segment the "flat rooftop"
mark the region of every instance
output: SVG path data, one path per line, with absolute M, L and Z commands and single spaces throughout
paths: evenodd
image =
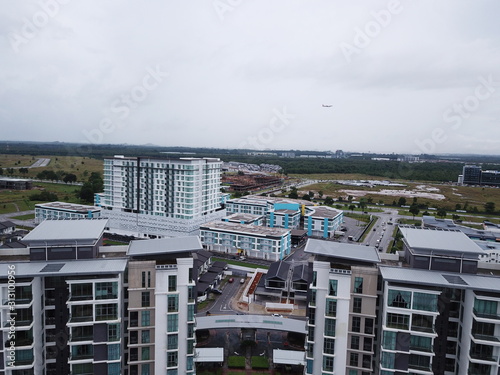
M 262 215 L 256 215 L 245 213 L 234 213 L 225 217 L 224 219 L 232 220 L 245 221 L 253 221 L 263 217 Z
M 308 209 L 312 211 L 305 214 L 305 216 L 309 216 L 323 218 L 327 218 L 332 219 L 336 217 L 340 214 L 344 212 L 327 206 L 316 206 L 314 207 L 308 207 Z
M 346 243 L 315 239 L 308 239 L 304 252 L 316 255 L 335 258 L 357 261 L 376 263 L 380 263 L 380 258 L 377 251 L 374 247 L 368 247 L 363 245 Z
M 251 224 L 242 224 L 220 221 L 222 222 L 213 222 L 207 223 L 201 226 L 200 229 L 208 229 L 231 233 L 248 234 L 256 236 L 271 237 L 280 237 L 290 232 L 290 229 L 278 228 L 273 228 L 253 225 Z
M 77 260 L 46 261 L 40 262 L 36 261 L 26 262 L 0 262 L 0 274 L 6 278 L 8 274 L 9 266 L 15 265 L 16 278 L 42 276 L 50 276 L 54 275 L 61 276 L 90 275 L 100 274 L 119 273 L 124 272 L 126 268 L 128 260 L 125 258 L 98 258 L 100 259 Z
M 91 240 L 96 240 L 100 238 L 108 222 L 106 219 L 95 219 L 91 220 L 45 220 L 42 222 L 23 238 L 23 242 L 38 241 L 53 241 L 78 240 L 82 239 Z
M 417 284 L 431 286 L 438 286 L 456 288 L 492 291 L 496 292 L 500 290 L 500 277 L 469 274 L 462 274 L 440 271 L 434 271 L 408 268 L 380 266 L 379 269 L 382 276 L 385 281 L 389 281 L 401 283 Z
M 191 251 L 197 251 L 203 249 L 199 236 L 187 236 L 185 237 L 166 238 L 158 239 L 138 240 L 134 240 L 130 242 L 128 250 L 128 256 L 135 256 L 156 254 L 175 253 L 179 253 Z
M 431 251 L 437 251 L 441 253 L 446 252 L 465 253 L 479 255 L 483 255 L 484 251 L 465 234 L 458 230 L 444 230 L 424 228 L 400 225 L 399 229 L 404 237 L 407 244 L 413 250 L 428 252 Z
M 61 210 L 72 211 L 81 211 L 85 212 L 92 211 L 97 211 L 101 210 L 100 207 L 96 207 L 96 206 L 76 204 L 56 201 L 57 202 L 52 202 L 36 204 L 35 207 L 38 208 L 38 207 L 43 208 L 49 208 Z

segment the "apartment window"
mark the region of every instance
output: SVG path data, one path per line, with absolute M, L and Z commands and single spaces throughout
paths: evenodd
M 369 355 L 363 355 L 362 358 L 362 367 L 365 368 L 371 368 L 371 356 Z
M 311 306 L 315 306 L 316 304 L 316 290 L 312 289 L 311 292 L 310 304 Z
M 474 303 L 474 312 L 477 316 L 482 317 L 491 317 L 495 318 L 498 316 L 497 313 L 497 308 L 498 310 L 497 304 L 498 306 L 497 301 L 483 300 L 482 300 L 475 298 Z
M 194 312 L 195 306 L 193 305 L 188 305 L 188 321 L 193 321 L 194 319 Z
M 96 320 L 116 320 L 118 317 L 118 308 L 117 304 L 99 304 L 101 305 L 96 305 Z
M 98 300 L 105 299 L 114 299 L 118 298 L 118 283 L 116 282 L 101 282 L 95 284 L 95 289 L 96 297 L 94 297 Z
M 355 277 L 354 288 L 353 292 L 355 293 L 362 294 L 363 292 L 363 278 L 361 277 Z
M 141 333 L 141 343 L 150 343 L 150 330 L 143 330 Z
M 150 375 L 150 364 L 142 364 L 141 367 L 141 375 Z
M 410 340 L 410 349 L 413 350 L 417 350 L 421 351 L 432 352 L 432 338 L 428 337 L 419 336 L 413 335 L 411 335 Z
M 187 354 L 193 354 L 194 352 L 194 341 L 193 339 L 189 339 L 187 342 Z
M 130 344 L 137 344 L 138 342 L 138 331 L 130 331 L 129 336 Z
M 142 278 L 141 276 L 142 281 L 141 285 L 143 288 L 147 287 L 151 287 L 151 272 L 149 271 L 143 271 L 142 274 Z
M 433 318 L 432 316 L 417 314 L 413 314 L 412 317 L 412 330 L 423 332 L 432 332 L 434 331 L 433 324 Z
M 177 312 L 178 310 L 178 296 L 176 295 L 169 295 L 167 298 L 167 311 L 170 312 Z
M 395 367 L 395 359 L 396 353 L 387 352 L 383 351 L 382 354 L 381 364 L 383 368 L 392 369 L 396 368 Z
M 120 357 L 120 344 L 111 344 L 113 345 L 108 345 L 108 360 L 118 360 Z
M 194 324 L 192 323 L 188 323 L 188 330 L 187 337 L 189 338 L 193 338 L 194 336 Z
M 411 368 L 415 368 L 423 370 L 429 370 L 430 368 L 430 357 L 421 355 L 411 354 L 410 354 L 409 358 L 408 367 Z
M 408 330 L 409 328 L 409 317 L 408 315 L 389 313 L 387 315 L 386 325 L 391 328 Z
M 175 292 L 177 289 L 177 276 L 175 275 L 169 275 L 168 278 L 168 291 L 171 292 Z
M 170 314 L 168 315 L 167 316 L 167 332 L 174 332 L 178 331 L 178 315 L 176 314 Z
M 331 296 L 336 296 L 337 294 L 337 287 L 338 281 L 336 280 L 329 280 L 329 293 L 327 293 Z
M 325 354 L 329 354 L 333 355 L 334 354 L 335 340 L 333 339 L 328 338 L 324 338 L 324 347 L 323 351 Z
M 334 319 L 327 319 L 329 318 L 325 319 L 325 336 L 335 336 L 335 328 L 336 320 Z
M 167 367 L 173 367 L 177 366 L 178 362 L 178 353 L 176 352 L 167 352 Z
M 365 318 L 365 328 L 364 330 L 365 334 L 373 334 L 374 319 L 370 318 Z
M 373 338 L 367 337 L 364 338 L 363 351 L 367 351 L 371 352 L 372 350 L 372 339 Z
M 362 307 L 362 298 L 356 297 L 354 297 L 353 302 L 353 313 L 361 313 Z
M 172 335 L 167 335 L 167 350 L 173 350 L 178 349 L 178 335 L 176 334 L 170 334 Z
M 130 312 L 130 317 L 129 326 L 132 327 L 138 327 L 138 312 L 136 311 L 132 311 L 134 312 Z
M 195 296 L 195 288 L 191 286 L 189 286 L 188 289 L 188 301 L 190 302 L 194 302 Z
M 146 292 L 142 292 L 141 295 L 141 306 L 144 307 L 150 307 L 150 292 L 148 291 Z
M 120 338 L 120 324 L 109 324 L 108 327 L 108 341 L 118 341 Z
M 142 311 L 141 314 L 141 326 L 144 327 L 150 326 L 150 311 Z
M 360 344 L 360 337 L 358 336 L 351 336 L 351 349 L 358 350 L 359 350 Z
M 93 298 L 92 284 L 71 284 L 71 301 L 88 300 L 92 300 Z
M 411 292 L 409 291 L 394 290 L 390 289 L 388 292 L 388 298 L 387 302 L 388 306 L 399 308 L 404 308 L 409 309 L 411 305 Z
M 382 347 L 385 349 L 391 350 L 395 350 L 396 346 L 396 334 L 398 334 L 394 331 L 384 331 L 383 334 Z
M 332 357 L 324 356 L 323 359 L 323 370 L 326 371 L 333 372 L 334 366 L 334 358 Z
M 121 374 L 121 370 L 120 363 L 108 363 L 108 375 L 119 375 Z
M 360 332 L 361 330 L 361 318 L 359 317 L 352 317 L 352 332 Z
M 192 371 L 194 367 L 194 360 L 192 356 L 188 356 L 187 359 L 186 365 L 186 369 L 189 371 Z
M 335 317 L 336 315 L 337 300 L 329 299 L 326 300 L 325 315 L 327 316 L 331 316 Z
M 350 356 L 350 360 L 349 362 L 350 366 L 357 367 L 358 367 L 359 358 L 359 354 L 357 353 L 352 353 L 351 351 Z
M 150 358 L 150 347 L 148 346 L 141 348 L 141 360 L 149 360 Z

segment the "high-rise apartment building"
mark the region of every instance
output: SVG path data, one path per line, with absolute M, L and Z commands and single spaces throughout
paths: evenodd
M 110 218 L 110 231 L 123 232 L 143 237 L 148 236 L 152 238 L 193 234 L 202 223 L 223 217 L 223 212 L 217 212 L 220 208 L 220 182 L 221 160 L 213 158 L 190 158 L 170 159 L 143 157 L 128 157 L 116 156 L 104 160 L 104 194 L 100 196 L 100 204 L 103 208 L 103 216 Z

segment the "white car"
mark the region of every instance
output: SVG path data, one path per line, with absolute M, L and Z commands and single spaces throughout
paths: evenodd
M 280 314 L 275 313 L 271 315 L 274 317 L 278 317 L 282 318 L 283 316 Z

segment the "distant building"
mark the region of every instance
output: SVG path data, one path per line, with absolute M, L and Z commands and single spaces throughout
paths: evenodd
M 11 178 L 7 177 L 0 177 L 0 189 L 21 190 L 28 190 L 32 189 L 32 181 L 28 179 Z
M 500 171 L 490 170 L 482 170 L 480 166 L 472 165 L 465 165 L 463 168 L 463 173 L 459 177 L 459 181 L 466 185 L 477 185 L 496 186 L 500 186 Z
M 41 203 L 35 205 L 35 223 L 39 223 L 46 219 L 51 220 L 78 219 L 91 219 L 100 218 L 101 214 L 101 207 L 61 202 L 51 202 L 49 203 Z

